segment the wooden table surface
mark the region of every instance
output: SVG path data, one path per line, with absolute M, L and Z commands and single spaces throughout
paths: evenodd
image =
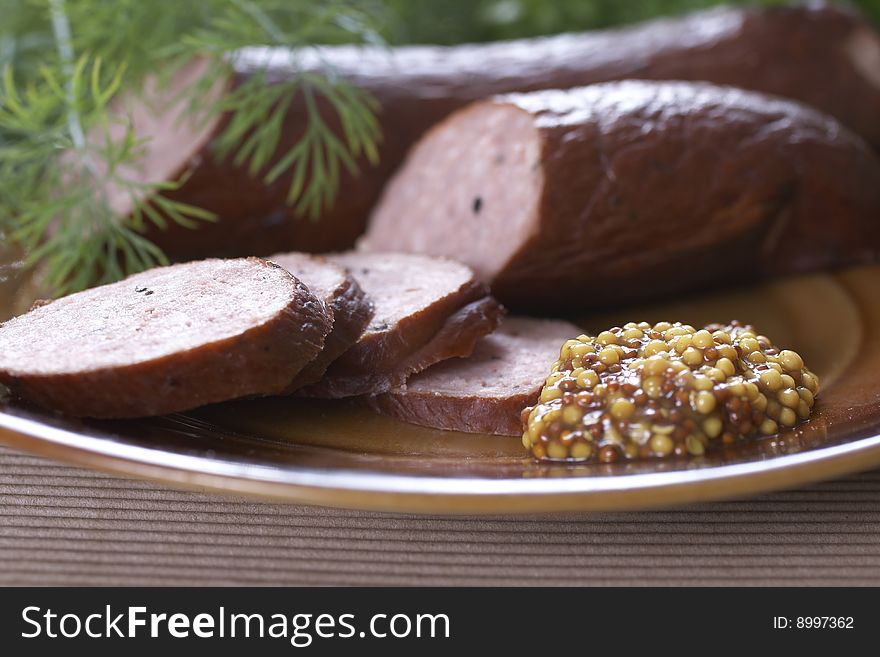
M 0 448 L 0 585 L 609 585 L 880 585 L 880 470 L 796 490 L 743 500 L 640 513 L 564 514 L 533 516 L 457 517 L 399 515 L 254 502 L 237 498 L 180 491 L 88 471 Z

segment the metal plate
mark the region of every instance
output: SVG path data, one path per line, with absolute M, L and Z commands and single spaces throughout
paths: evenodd
M 105 471 L 189 488 L 206 489 L 290 502 L 408 512 L 498 513 L 647 508 L 745 495 L 802 484 L 880 465 L 880 267 L 865 267 L 839 273 L 798 277 L 763 285 L 583 318 L 579 322 L 590 332 L 628 321 L 684 321 L 694 324 L 735 319 L 754 324 L 778 344 L 800 351 L 823 385 L 813 420 L 794 430 L 747 445 L 716 451 L 698 459 L 603 465 L 540 464 L 525 456 L 519 439 L 430 430 L 377 416 L 356 401 L 321 402 L 291 399 L 265 399 L 222 404 L 179 415 L 132 421 L 86 421 L 51 415 L 8 400 L 0 405 L 0 441 L 13 447 Z

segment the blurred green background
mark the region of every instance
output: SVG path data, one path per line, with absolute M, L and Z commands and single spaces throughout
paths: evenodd
M 606 27 L 664 15 L 673 15 L 723 4 L 730 5 L 779 5 L 792 3 L 778 0 L 729 0 L 725 2 L 717 0 L 385 0 L 384 4 L 389 8 L 387 36 L 391 43 L 453 43 L 514 38 Z M 880 23 L 880 0 L 854 0 L 848 3 L 860 9 L 876 23 Z

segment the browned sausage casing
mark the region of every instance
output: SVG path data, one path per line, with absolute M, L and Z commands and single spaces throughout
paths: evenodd
M 349 247 L 361 232 L 383 186 L 416 140 L 434 123 L 473 100 L 499 93 L 570 87 L 626 78 L 702 80 L 786 96 L 805 102 L 833 115 L 877 146 L 880 140 L 880 39 L 862 17 L 846 8 L 811 5 L 806 7 L 732 9 L 724 8 L 673 19 L 649 22 L 622 29 L 489 44 L 448 47 L 403 47 L 389 51 L 340 47 L 322 48 L 322 56 L 340 74 L 373 94 L 382 103 L 381 123 L 384 135 L 379 166 L 371 167 L 362 161 L 360 177 L 343 176 L 339 197 L 318 223 L 298 218 L 285 205 L 287 179 L 268 186 L 228 164 L 216 162 L 207 150 L 194 154 L 194 174 L 172 197 L 213 210 L 221 220 L 198 231 L 174 229 L 153 235 L 173 256 L 194 257 L 209 254 L 269 254 L 281 250 L 330 251 Z M 286 79 L 295 65 L 313 69 L 321 65 L 285 51 L 251 49 L 236 63 L 239 81 L 268 60 L 270 79 Z M 302 105 L 293 105 L 280 145 L 283 152 L 298 140 L 305 120 Z M 193 154 L 180 153 L 184 164 Z
M 507 306 L 522 310 L 580 310 L 727 283 L 880 258 L 880 164 L 866 144 L 831 117 L 796 103 L 734 88 L 687 82 L 622 81 L 574 89 L 514 94 L 476 103 L 447 118 L 421 140 L 387 188 L 373 216 L 364 243 L 369 248 L 453 256 L 472 267 Z

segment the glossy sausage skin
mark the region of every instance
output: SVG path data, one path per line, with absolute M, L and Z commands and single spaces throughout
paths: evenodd
M 702 80 L 785 96 L 811 104 L 834 116 L 877 146 L 880 140 L 880 39 L 860 15 L 846 8 L 812 4 L 804 7 L 724 8 L 612 30 L 517 41 L 449 47 L 401 47 L 390 51 L 347 47 L 322 48 L 322 57 L 340 74 L 373 94 L 382 105 L 380 119 L 384 135 L 379 166 L 372 167 L 363 161 L 358 178 L 343 172 L 339 198 L 318 223 L 298 217 L 285 205 L 287 179 L 268 186 L 226 163 L 218 163 L 207 150 L 193 159 L 193 174 L 180 190 L 168 196 L 213 210 L 221 220 L 196 231 L 174 229 L 153 235 L 167 251 L 178 258 L 208 255 L 270 254 L 280 250 L 329 251 L 348 248 L 362 232 L 370 209 L 411 145 L 434 123 L 474 100 L 500 93 L 571 87 L 626 78 Z M 296 66 L 314 70 L 323 66 L 307 53 L 255 48 L 240 52 L 236 64 L 238 81 L 267 65 L 269 80 L 287 80 Z M 293 103 L 280 144 L 282 152 L 298 140 L 305 120 L 302 104 Z
M 703 288 L 880 259 L 880 163 L 866 144 L 834 119 L 798 103 L 732 88 L 699 83 L 629 80 L 573 89 L 514 94 L 472 104 L 433 128 L 415 148 L 387 188 L 373 216 L 364 243 L 369 248 L 454 256 L 473 268 L 506 306 L 522 311 L 579 311 Z

